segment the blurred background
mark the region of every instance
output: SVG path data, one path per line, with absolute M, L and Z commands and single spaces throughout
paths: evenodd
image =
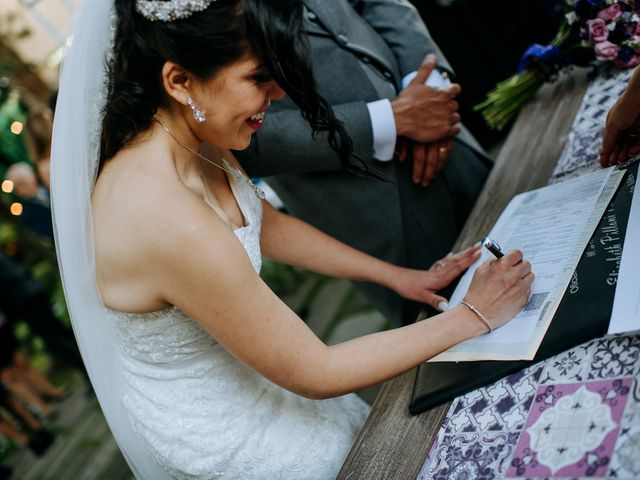
M 86 378 L 69 323 L 57 269 L 49 203 L 49 153 L 58 75 L 66 51 L 73 43 L 71 35 L 74 16 L 82 0 L 0 0 L 0 456 L 0 479 L 63 479 L 132 478 L 111 437 Z M 415 4 L 433 36 L 453 66 L 463 90 L 460 99 L 462 120 L 494 156 L 508 131 L 494 132 L 473 109 L 496 83 L 514 73 L 520 57 L 530 43 L 546 43 L 554 36 L 562 17 L 557 0 L 415 0 Z M 262 274 L 271 287 L 329 344 L 390 327 L 387 321 L 367 304 L 349 282 L 330 279 L 265 261 Z M 376 388 L 360 393 L 368 402 L 374 401 Z

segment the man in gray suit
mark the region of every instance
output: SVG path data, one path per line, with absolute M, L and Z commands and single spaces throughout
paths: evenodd
M 441 69 L 451 71 L 413 6 L 405 0 L 304 0 L 306 23 L 318 89 L 344 123 L 354 145 L 354 153 L 388 178 L 388 182 L 355 176 L 342 170 L 338 158 L 322 136 L 314 140 L 309 127 L 288 97 L 270 107 L 264 127 L 256 134 L 249 149 L 238 153 L 239 160 L 252 176 L 265 177 L 292 214 L 312 224 L 335 238 L 384 260 L 413 268 L 426 268 L 449 252 L 463 225 L 487 176 L 488 168 L 480 147 L 460 123 L 454 98 L 460 86 L 439 90 L 425 86 L 424 81 L 434 67 L 434 57 L 425 58 L 428 53 L 434 53 Z M 415 321 L 420 307 L 379 286 L 361 283 L 359 287 L 370 301 L 395 325 Z M 409 157 L 405 162 L 393 161 L 394 151 L 402 157 Z

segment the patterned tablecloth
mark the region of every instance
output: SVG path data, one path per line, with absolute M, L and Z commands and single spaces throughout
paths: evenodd
M 576 347 L 487 386 L 455 399 L 421 470 L 417 480 L 446 479 L 482 480 L 513 478 L 607 478 L 640 480 L 640 331 L 627 334 L 607 336 Z M 625 87 L 631 71 L 617 71 L 601 75 L 590 84 L 570 132 L 566 147 L 550 179 L 550 184 L 598 168 L 598 152 L 606 113 Z

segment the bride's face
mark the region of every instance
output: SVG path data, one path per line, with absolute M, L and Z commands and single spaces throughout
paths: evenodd
M 251 135 L 259 129 L 268 119 L 267 111 L 271 101 L 281 99 L 285 93 L 253 56 L 248 56 L 220 70 L 213 78 L 203 81 L 194 81 L 193 99 L 197 107 L 205 113 L 206 121 L 196 127 L 200 140 L 227 149 L 241 150 L 247 148 L 251 140 Z

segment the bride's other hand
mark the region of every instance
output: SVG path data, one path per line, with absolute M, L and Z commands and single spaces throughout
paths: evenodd
M 449 255 L 435 262 L 428 271 L 400 268 L 398 273 L 392 280 L 391 288 L 404 298 L 425 303 L 440 311 L 446 310 L 448 303 L 447 299 L 435 293 L 446 287 L 471 265 L 480 258 L 480 245 L 476 245 L 458 253 Z
M 522 252 L 518 250 L 512 250 L 499 259 L 490 260 L 482 264 L 475 272 L 468 292 L 464 300 L 474 306 L 486 319 L 494 329 L 504 325 L 516 315 L 528 301 L 535 276 L 531 270 L 531 264 L 523 258 Z

